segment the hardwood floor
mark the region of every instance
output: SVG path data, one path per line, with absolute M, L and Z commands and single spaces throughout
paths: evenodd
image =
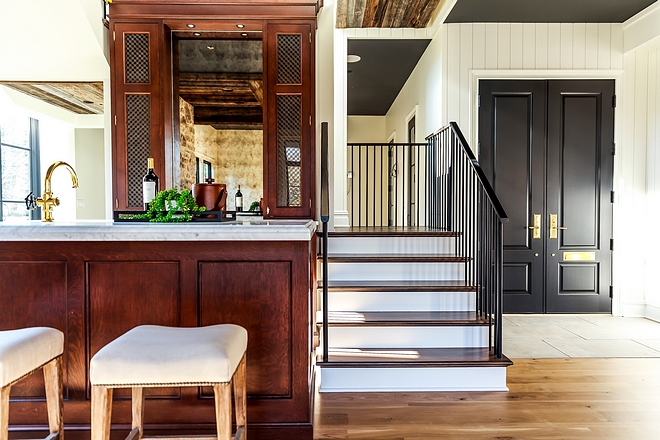
M 507 381 L 510 392 L 404 393 L 328 393 L 316 395 L 314 422 L 314 439 L 371 439 L 394 440 L 449 439 L 624 439 L 638 440 L 657 439 L 660 428 L 660 359 L 621 358 L 613 359 L 591 358 L 587 359 L 518 359 L 508 368 Z

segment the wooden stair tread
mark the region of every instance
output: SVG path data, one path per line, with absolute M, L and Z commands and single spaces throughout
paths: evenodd
M 422 227 L 338 227 L 333 231 L 327 233 L 331 237 L 353 237 L 360 236 L 364 237 L 377 236 L 391 237 L 396 236 L 438 237 L 456 237 L 461 234 L 451 231 L 443 231 Z M 322 231 L 318 231 L 318 235 L 322 235 Z
M 329 262 L 383 262 L 387 263 L 406 262 L 466 262 L 468 258 L 451 254 L 381 254 L 331 254 L 327 257 Z
M 472 311 L 438 311 L 408 312 L 395 311 L 393 312 L 329 312 L 329 320 L 328 324 L 331 326 L 485 326 L 490 325 L 486 316 L 477 316 L 476 312 Z M 317 317 L 317 323 L 323 323 L 323 316 L 322 312 L 318 312 Z
M 317 355 L 317 365 L 322 367 L 345 368 L 357 367 L 362 368 L 376 368 L 389 367 L 393 368 L 412 367 L 504 367 L 514 364 L 504 354 L 500 360 L 487 348 L 417 348 L 394 349 L 380 348 L 361 348 L 359 349 L 330 349 L 328 362 L 323 362 L 321 355 Z
M 455 280 L 420 280 L 406 281 L 398 280 L 394 281 L 384 280 L 365 280 L 337 281 L 329 280 L 328 285 L 329 290 L 336 291 L 359 291 L 368 292 L 372 291 L 389 292 L 472 292 L 476 291 L 476 286 L 467 284 L 465 281 Z M 318 287 L 322 289 L 322 281 L 319 281 Z

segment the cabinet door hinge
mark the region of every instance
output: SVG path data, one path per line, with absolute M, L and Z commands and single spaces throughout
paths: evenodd
M 610 239 L 610 250 L 613 251 L 614 249 L 614 239 Z
M 313 34 L 309 33 L 309 41 L 311 44 L 312 40 L 312 35 Z
M 309 119 L 309 124 L 311 127 L 312 123 L 312 117 L 310 114 Z
M 117 125 L 117 117 L 115 114 L 114 119 L 114 125 Z
M 309 207 L 311 208 L 312 206 L 312 200 L 310 197 Z
M 477 98 L 478 103 L 476 104 L 478 104 L 478 108 L 480 108 L 481 104 L 481 97 L 482 96 L 478 95 L 478 100 Z
M 615 203 L 615 191 L 611 191 L 611 203 Z
M 113 41 L 116 41 L 116 33 L 117 32 L 113 31 Z
M 115 202 L 115 208 L 118 209 L 118 199 L 116 199 Z
M 617 144 L 613 143 L 612 155 L 615 155 L 616 153 L 616 145 Z
M 609 297 L 612 298 L 613 298 L 613 293 L 614 289 L 612 285 L 610 285 L 609 288 Z
M 615 108 L 616 108 L 616 102 L 617 104 L 616 95 L 613 95 L 612 103 L 612 107 Z

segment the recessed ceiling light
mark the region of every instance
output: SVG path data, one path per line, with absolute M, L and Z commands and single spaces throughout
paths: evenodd
M 203 35 L 199 32 L 194 32 L 193 35 L 196 36 L 200 36 Z
M 95 102 L 87 100 L 83 100 L 83 103 L 86 104 L 92 104 Z
M 225 92 L 233 92 L 233 89 L 225 88 L 223 88 L 222 91 Z
M 244 33 L 246 32 L 242 33 L 241 32 L 241 36 L 246 37 L 248 36 L 248 33 Z
M 241 29 L 245 27 L 245 25 L 243 24 L 237 24 L 236 27 Z
M 195 24 L 187 24 L 186 26 L 189 28 L 195 28 Z
M 347 58 L 347 62 L 350 63 L 355 63 L 360 61 L 361 59 L 361 57 L 357 55 L 348 55 Z
M 209 45 L 209 46 L 206 47 L 210 50 L 214 50 L 214 46 Z

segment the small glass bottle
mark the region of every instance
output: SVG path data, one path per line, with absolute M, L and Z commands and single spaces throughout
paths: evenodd
M 243 210 L 243 197 L 242 193 L 240 189 L 240 185 L 238 185 L 238 189 L 235 196 L 235 209 L 237 212 Z

